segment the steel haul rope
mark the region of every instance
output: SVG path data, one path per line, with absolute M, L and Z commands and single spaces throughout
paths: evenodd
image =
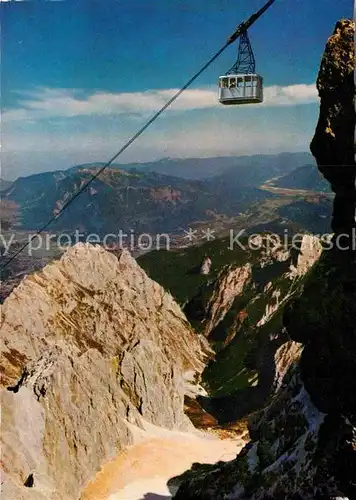
M 169 99 L 148 121 L 139 129 L 137 133 L 128 140 L 114 156 L 101 167 L 96 174 L 91 177 L 62 207 L 57 214 L 50 218 L 48 222 L 42 227 L 24 244 L 14 253 L 0 269 L 0 273 L 24 250 L 29 246 L 31 242 L 49 227 L 53 221 L 57 220 L 60 216 L 87 187 L 127 149 L 128 149 L 133 142 L 142 135 L 147 128 L 184 92 L 225 50 L 231 44 L 243 33 L 245 33 L 250 26 L 255 23 L 258 18 L 262 16 L 265 11 L 276 1 L 274 0 L 269 0 L 259 11 L 254 14 L 246 21 L 241 23 L 216 54 L 212 56 L 208 62 L 196 73 L 188 80 L 186 84 Z

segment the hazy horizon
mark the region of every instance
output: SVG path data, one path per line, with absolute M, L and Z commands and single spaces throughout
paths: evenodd
M 250 158 L 262 156 L 270 157 L 286 155 L 302 155 L 304 154 L 310 156 L 310 160 L 315 161 L 310 151 L 304 150 L 306 151 L 283 151 L 276 153 L 262 154 L 264 153 L 257 153 L 249 155 L 229 155 L 198 157 L 163 157 L 152 160 L 144 161 L 123 162 L 118 160 L 111 165 L 116 167 L 120 165 L 127 167 L 138 165 L 147 165 L 153 163 L 173 162 L 186 161 L 214 160 L 233 159 Z M 75 167 L 79 167 L 83 165 L 99 164 L 102 165 L 107 161 L 98 159 L 98 160 L 80 162 L 68 164 L 63 158 L 63 167 L 55 166 L 52 168 L 47 168 L 44 163 L 43 168 L 21 175 L 12 178 L 3 174 L 3 168 L 0 177 L 4 181 L 13 182 L 22 177 L 27 177 L 38 174 L 50 172 L 65 171 Z
M 98 4 L 75 0 L 71 2 L 2 2 L 2 177 L 11 179 L 37 172 L 59 169 L 82 163 L 109 160 L 122 146 L 216 51 L 240 23 L 263 5 L 263 0 L 231 3 L 227 0 L 209 3 L 197 0 L 167 4 L 155 1 L 148 4 L 143 0 L 127 3 L 112 1 Z M 217 78 L 229 69 L 237 58 L 237 44 L 233 44 L 199 78 L 119 159 L 124 163 L 155 161 L 162 157 L 188 158 L 278 153 L 283 151 L 302 152 L 308 149 L 318 119 L 319 109 L 316 80 L 326 41 L 340 18 L 352 16 L 352 2 L 348 0 L 324 0 L 323 16 L 316 0 L 299 0 L 298 7 L 292 11 L 290 2 L 276 2 L 249 31 L 256 60 L 256 71 L 264 77 L 264 103 L 245 106 L 222 106 L 217 100 Z

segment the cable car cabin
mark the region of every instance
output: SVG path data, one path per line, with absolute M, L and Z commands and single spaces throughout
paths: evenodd
M 226 105 L 233 105 L 244 104 L 259 103 L 263 102 L 263 78 L 257 74 L 230 74 L 219 77 L 219 102 Z

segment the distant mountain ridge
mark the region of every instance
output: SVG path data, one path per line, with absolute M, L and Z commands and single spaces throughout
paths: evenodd
M 281 174 L 288 172 L 299 166 L 309 163 L 315 163 L 311 154 L 307 152 L 302 152 L 290 153 L 286 152 L 273 155 L 268 155 L 258 154 L 254 155 L 201 158 L 190 158 L 186 159 L 176 158 L 165 158 L 150 162 L 122 164 L 116 163 L 111 165 L 110 168 L 118 168 L 129 171 L 154 172 L 166 175 L 180 177 L 187 179 L 201 180 L 213 177 L 221 174 L 227 170 L 241 170 L 242 174 L 252 167 L 265 172 L 263 181 L 268 178 L 273 177 L 272 173 Z M 103 167 L 105 163 L 96 162 L 92 163 L 73 166 L 72 169 L 82 168 L 88 166 Z
M 252 156 L 197 159 L 165 159 L 152 163 L 123 165 L 114 164 L 104 170 L 53 225 L 53 229 L 71 231 L 78 229 L 83 232 L 100 234 L 104 233 L 129 230 L 155 232 L 159 231 L 170 232 L 185 228 L 193 222 L 210 220 L 217 215 L 236 216 L 254 203 L 277 196 L 275 194 L 260 190 L 258 186 L 273 177 L 286 175 L 302 164 L 310 155 L 306 153 L 283 153 L 278 155 L 256 155 Z M 66 202 L 79 191 L 105 163 L 96 162 L 72 167 L 68 169 L 41 173 L 19 178 L 7 187 L 2 194 L 3 200 L 16 204 L 18 208 L 17 219 L 22 230 L 36 230 L 59 212 Z
M 210 178 L 220 174 L 230 168 L 249 167 L 253 166 L 264 167 L 266 172 L 270 172 L 270 167 L 277 167 L 278 171 L 286 172 L 303 165 L 314 163 L 314 157 L 308 152 L 285 152 L 276 154 L 261 154 L 237 156 L 194 158 L 163 158 L 147 162 L 119 163 L 112 163 L 109 168 L 118 168 L 126 171 L 137 170 L 147 172 L 154 172 L 166 175 L 199 180 Z M 68 170 L 74 170 L 89 167 L 101 167 L 105 165 L 106 161 L 97 161 L 95 162 L 78 163 L 66 168 L 51 168 L 50 163 L 48 170 L 42 170 L 26 175 L 22 175 L 17 178 L 29 177 L 33 175 L 50 172 L 64 172 Z M 14 181 L 3 180 L 4 188 Z
M 221 185 L 217 182 L 190 180 L 165 175 L 154 172 L 127 171 L 117 168 L 106 168 L 61 216 L 53 225 L 53 229 L 71 231 L 78 229 L 84 233 L 105 234 L 111 232 L 135 230 L 154 233 L 158 231 L 171 232 L 200 220 L 209 220 L 216 212 L 231 216 L 243 211 L 251 203 L 275 196 L 250 185 L 231 189 L 231 183 Z M 16 180 L 3 194 L 4 199 L 17 204 L 19 212 L 18 216 L 22 229 L 33 230 L 45 224 L 54 215 L 58 214 L 61 209 L 98 171 L 98 166 L 89 165 L 63 171 L 41 173 Z

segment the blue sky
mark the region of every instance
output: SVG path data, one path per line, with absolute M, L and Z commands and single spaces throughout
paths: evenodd
M 2 34 L 2 124 L 3 177 L 11 179 L 39 171 L 56 169 L 90 161 L 106 161 L 122 144 L 156 110 L 220 47 L 239 23 L 264 4 L 264 0 L 165 0 L 108 0 L 104 2 L 90 0 L 39 1 L 1 2 Z M 338 19 L 353 16 L 353 0 L 276 0 L 275 4 L 251 29 L 249 33 L 255 54 L 258 72 L 263 75 L 266 88 L 266 101 L 263 105 L 226 108 L 216 102 L 216 79 L 230 68 L 236 57 L 237 45 L 232 46 L 205 72 L 188 92 L 140 139 L 121 158 L 121 162 L 144 161 L 165 157 L 196 157 L 308 150 L 318 115 L 318 102 L 315 89 L 315 82 L 324 46 Z

